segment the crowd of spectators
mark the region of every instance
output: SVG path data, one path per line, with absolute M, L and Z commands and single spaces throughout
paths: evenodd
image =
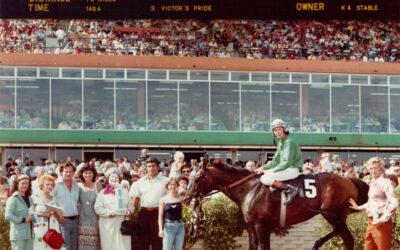
M 32 53 L 81 54 L 87 53 L 117 55 L 149 55 L 160 56 L 169 55 L 195 57 L 199 56 L 224 58 L 233 57 L 241 57 L 252 59 L 272 58 L 281 59 L 334 60 L 343 60 L 369 62 L 400 62 L 400 45 L 399 41 L 400 21 L 364 21 L 334 20 L 320 21 L 310 20 L 306 21 L 260 20 L 170 20 L 166 19 L 158 20 L 52 20 L 14 20 L 2 19 L 0 23 L 0 52 L 13 53 L 28 52 Z

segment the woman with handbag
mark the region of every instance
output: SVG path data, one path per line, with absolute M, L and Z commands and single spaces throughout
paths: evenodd
M 22 174 L 15 178 L 11 188 L 12 195 L 8 199 L 6 203 L 6 207 L 5 216 L 6 220 L 10 221 L 10 236 L 11 246 L 13 250 L 33 250 L 33 241 L 32 222 L 34 221 L 34 217 L 30 213 L 30 208 L 33 208 L 33 201 L 31 197 L 30 198 L 32 192 L 30 178 L 27 174 Z
M 163 250 L 172 250 L 173 245 L 175 250 L 182 250 L 184 241 L 185 231 L 184 224 L 182 220 L 182 198 L 179 196 L 177 191 L 179 184 L 178 179 L 172 178 L 166 183 L 166 187 L 168 190 L 168 194 L 161 199 L 159 205 L 159 217 L 158 221 L 159 227 L 159 237 L 163 238 Z
M 41 192 L 39 192 L 38 196 L 33 198 L 34 204 L 34 211 L 38 217 L 38 222 L 36 223 L 34 228 L 35 236 L 33 243 L 33 250 L 49 249 L 53 249 L 46 241 L 43 236 L 51 229 L 55 230 L 60 234 L 60 226 L 58 220 L 58 214 L 51 211 L 47 205 L 56 205 L 56 202 L 51 193 L 55 186 L 55 178 L 50 175 L 43 175 L 38 181 L 38 187 Z M 50 242 L 51 245 L 54 242 Z
M 124 220 L 124 216 L 129 216 L 133 210 L 133 205 L 132 201 L 129 197 L 126 189 L 120 187 L 121 176 L 113 169 L 109 169 L 106 174 L 107 180 L 106 178 L 107 187 L 98 193 L 94 207 L 95 211 L 99 217 L 99 228 L 101 244 L 102 249 L 106 249 L 131 250 L 131 237 L 121 234 L 121 224 Z

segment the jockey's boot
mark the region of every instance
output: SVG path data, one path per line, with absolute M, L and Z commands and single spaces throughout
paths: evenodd
M 290 203 L 292 199 L 296 196 L 298 192 L 298 188 L 288 184 L 283 183 L 279 181 L 275 180 L 271 186 L 279 190 L 284 192 L 286 196 L 286 200 L 285 204 L 286 204 Z

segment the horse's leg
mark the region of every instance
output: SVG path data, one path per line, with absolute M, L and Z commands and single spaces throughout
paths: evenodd
M 345 245 L 348 250 L 353 250 L 354 244 L 354 239 L 351 234 L 346 225 L 346 220 L 341 218 L 338 215 L 337 217 L 329 215 L 323 215 L 323 216 L 333 227 L 333 231 L 327 235 L 320 239 L 316 241 L 314 245 L 313 250 L 316 250 L 321 246 L 327 241 L 333 237 L 337 235 L 340 235 L 343 240 Z
M 270 250 L 270 237 L 271 231 L 266 229 L 261 223 L 257 223 L 256 225 L 255 223 L 255 228 L 259 241 L 261 250 Z
M 258 242 L 259 240 L 254 226 L 250 226 L 248 229 L 249 239 L 249 250 L 257 250 L 258 248 Z
M 327 241 L 333 237 L 339 234 L 335 229 L 335 227 L 332 232 L 323 237 L 316 241 L 312 249 L 313 250 L 318 250 L 319 248 L 320 247 Z
M 346 246 L 347 250 L 353 250 L 354 248 L 354 238 L 351 234 L 351 233 L 347 227 L 345 223 L 344 226 L 345 227 L 344 231 L 340 233 L 340 235 L 343 241 L 345 246 Z

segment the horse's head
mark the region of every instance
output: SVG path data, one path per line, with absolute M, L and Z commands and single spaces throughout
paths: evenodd
M 184 199 L 185 204 L 189 204 L 193 198 L 200 198 L 205 196 L 212 191 L 212 189 L 209 182 L 207 178 L 207 169 L 203 167 L 195 177 L 192 182 L 186 195 Z

